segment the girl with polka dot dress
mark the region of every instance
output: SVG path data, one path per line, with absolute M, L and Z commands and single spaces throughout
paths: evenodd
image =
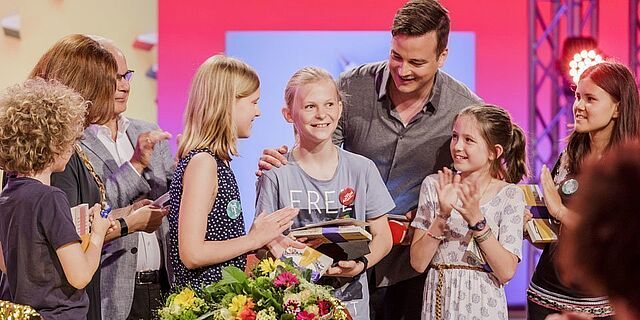
M 250 230 L 246 235 L 237 183 L 230 166 L 231 157 L 237 155 L 237 139 L 250 137 L 253 120 L 261 114 L 257 104 L 260 95 L 258 76 L 252 68 L 239 60 L 221 55 L 216 55 L 205 61 L 199 68 L 193 80 L 186 110 L 184 130 L 178 149 L 179 161 L 170 187 L 171 209 L 168 217 L 170 225 L 169 259 L 175 275 L 171 286 L 190 286 L 196 288 L 221 280 L 221 270 L 230 264 L 244 270 L 246 262 L 246 253 L 261 248 L 288 229 L 297 213 L 297 209 L 287 208 L 268 214 L 261 214 L 256 217 Z
M 421 273 L 428 269 L 425 285 L 422 319 L 508 319 L 504 284 L 511 279 L 521 258 L 521 253 L 525 204 L 523 191 L 515 185 L 527 174 L 524 133 L 517 125 L 513 124 L 508 113 L 500 107 L 485 105 L 465 108 L 455 118 L 450 145 L 450 151 L 457 174 L 446 168 L 426 178 L 422 184 L 416 218 L 412 222 L 415 232 L 410 251 L 412 267 Z

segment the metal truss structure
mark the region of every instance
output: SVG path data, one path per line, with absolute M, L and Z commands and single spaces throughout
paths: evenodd
M 571 108 L 573 101 L 573 96 L 559 68 L 563 41 L 569 37 L 585 36 L 597 39 L 598 31 L 598 0 L 529 0 L 528 7 L 528 64 L 529 68 L 528 85 L 528 102 L 529 112 L 528 127 L 530 135 L 529 142 L 529 158 L 532 170 L 532 178 L 537 181 L 542 164 L 553 165 L 560 151 L 560 141 L 567 133 L 567 124 L 572 122 Z
M 551 167 L 561 151 L 561 139 L 567 135 L 567 124 L 573 122 L 572 107 L 574 98 L 571 90 L 567 90 L 568 83 L 561 72 L 560 63 L 563 41 L 570 37 L 586 36 L 598 40 L 598 0 L 528 0 L 528 100 L 529 158 L 532 171 L 531 175 L 534 182 L 538 181 L 540 167 L 544 164 Z M 530 279 L 538 259 L 539 251 L 528 245 L 527 256 L 527 275 Z M 629 0 L 637 4 L 639 0 Z M 637 23 L 633 30 L 638 30 Z M 633 52 L 637 57 L 637 49 Z

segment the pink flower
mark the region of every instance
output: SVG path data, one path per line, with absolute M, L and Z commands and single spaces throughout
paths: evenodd
M 296 317 L 296 320 L 312 320 L 316 318 L 316 315 L 312 313 L 310 313 L 306 311 L 301 311 L 303 312 L 298 313 Z
M 320 316 L 323 316 L 331 312 L 332 306 L 331 302 L 330 302 L 326 300 L 319 300 L 317 304 L 319 308 L 319 312 Z
M 283 272 L 280 274 L 275 278 L 273 282 L 274 286 L 279 287 L 284 286 L 289 287 L 298 284 L 299 282 L 297 278 L 293 273 L 287 272 Z

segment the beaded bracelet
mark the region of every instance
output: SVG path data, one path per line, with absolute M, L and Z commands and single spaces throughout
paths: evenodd
M 475 236 L 474 234 L 474 238 L 479 245 L 481 243 L 488 239 L 491 234 L 491 228 L 487 226 L 487 230 L 482 234 L 478 236 Z
M 429 231 L 428 230 L 426 234 L 430 237 L 439 241 L 441 241 L 445 240 L 446 237 L 444 235 L 438 236 L 437 236 L 433 234 Z

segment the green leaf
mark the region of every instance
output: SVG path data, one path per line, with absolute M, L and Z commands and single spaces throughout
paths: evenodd
M 228 284 L 241 283 L 246 281 L 247 279 L 247 275 L 240 269 L 234 266 L 227 266 L 229 267 L 225 267 L 222 271 L 222 279 L 217 283 L 221 285 Z
M 280 320 L 295 320 L 294 315 L 290 314 L 283 314 L 282 316 L 281 314 Z
M 302 278 L 309 282 L 311 282 L 311 278 L 312 272 L 310 269 L 304 269 L 302 272 Z

